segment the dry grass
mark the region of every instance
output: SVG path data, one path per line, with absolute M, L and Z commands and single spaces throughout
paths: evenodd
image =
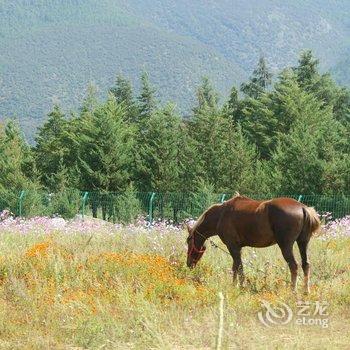
M 84 234 L 65 234 L 58 232 L 48 235 L 2 233 L 0 244 L 0 349 L 210 349 L 215 348 L 218 319 L 218 292 L 223 291 L 225 302 L 223 349 L 349 349 L 350 319 L 350 238 L 325 239 L 313 238 L 310 249 L 312 266 L 312 290 L 308 297 L 303 296 L 301 285 L 296 296 L 289 291 L 289 272 L 277 247 L 255 250 L 247 247 L 244 251 L 245 270 L 247 277 L 247 286 L 242 290 L 232 285 L 230 273 L 231 259 L 221 252 L 209 248 L 196 269 L 190 272 L 184 265 L 185 259 L 184 239 L 186 234 L 161 234 L 153 232 L 127 235 L 121 231 L 112 235 L 96 233 L 91 240 Z M 297 313 L 296 301 L 328 301 L 329 327 L 295 325 L 294 321 L 284 326 L 266 327 L 259 323 L 256 315 L 261 309 L 261 299 L 272 302 L 284 301 Z

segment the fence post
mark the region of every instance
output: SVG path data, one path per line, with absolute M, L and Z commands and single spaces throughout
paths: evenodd
M 149 210 L 148 215 L 149 219 L 149 223 L 152 224 L 153 218 L 153 204 L 155 196 L 155 193 L 153 192 L 152 191 L 151 196 L 149 202 Z
M 224 319 L 224 297 L 222 292 L 219 292 L 219 327 L 218 331 L 216 348 L 217 350 L 221 350 L 222 348 L 223 333 Z
M 23 189 L 20 193 L 19 200 L 19 217 L 22 217 L 23 201 L 23 199 L 25 195 L 25 191 Z
M 303 197 L 303 195 L 299 195 L 298 200 L 300 203 Z
M 86 201 L 88 196 L 88 192 L 84 192 L 82 199 L 82 213 L 81 211 L 82 216 L 82 220 L 84 220 L 85 213 L 85 209 Z
M 220 202 L 221 203 L 223 203 L 225 201 L 226 195 L 225 193 L 223 194 L 222 195 Z

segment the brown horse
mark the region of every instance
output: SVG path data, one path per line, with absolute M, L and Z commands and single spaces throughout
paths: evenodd
M 292 289 L 296 290 L 297 272 L 298 265 L 293 254 L 293 246 L 296 240 L 299 248 L 304 275 L 305 291 L 309 293 L 309 286 L 310 266 L 307 254 L 308 244 L 313 232 L 317 231 L 320 226 L 320 221 L 315 210 L 291 198 L 279 198 L 263 201 L 257 201 L 237 194 L 236 196 L 222 204 L 213 205 L 202 214 L 192 228 L 188 227 L 189 235 L 187 239 L 188 246 L 187 267 L 194 267 L 202 256 L 206 248 L 204 244 L 207 238 L 217 235 L 227 247 L 233 259 L 233 280 L 236 281 L 238 273 L 241 286 L 244 280 L 241 252 L 242 247 L 248 246 L 253 247 L 267 247 L 277 243 L 281 250 L 283 256 L 290 268 Z

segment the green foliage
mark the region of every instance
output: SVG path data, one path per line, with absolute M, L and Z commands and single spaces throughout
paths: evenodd
M 37 187 L 37 183 L 34 179 L 35 165 L 29 147 L 24 140 L 17 123 L 9 120 L 6 125 L 0 124 L 0 210 L 7 208 L 13 212 L 17 212 L 18 198 L 20 192 L 24 189 L 29 189 Z
M 198 106 L 194 108 L 194 112 L 199 114 L 201 110 L 210 110 L 214 112 L 218 109 L 219 96 L 212 85 L 208 77 L 203 77 L 202 80 L 201 84 L 197 90 L 197 100 Z
M 116 197 L 115 206 L 115 217 L 116 221 L 122 223 L 126 224 L 134 222 L 140 214 L 141 210 L 141 204 L 135 194 L 135 189 L 131 183 L 122 194 Z
M 196 152 L 196 163 L 192 163 L 192 170 L 199 174 L 199 177 L 208 183 L 213 184 L 216 191 L 223 192 L 231 192 L 239 189 L 243 191 L 248 190 L 254 178 L 255 164 L 257 158 L 257 154 L 255 146 L 248 142 L 239 125 L 235 126 L 230 119 L 222 113 L 205 106 L 196 113 L 191 123 L 190 134 L 195 142 Z
M 223 110 L 225 114 L 229 116 L 232 116 L 236 115 L 239 107 L 239 99 L 238 92 L 235 86 L 234 85 L 231 89 L 229 97 L 227 103 L 224 105 Z
M 192 152 L 191 143 L 188 137 L 186 128 L 180 117 L 176 113 L 173 105 L 169 104 L 151 115 L 142 125 L 143 126 L 142 135 L 139 141 L 140 147 L 138 154 L 138 172 L 140 180 L 139 187 L 144 190 L 148 191 L 150 190 L 159 192 L 183 190 L 189 183 L 183 184 L 184 173 L 190 170 L 187 167 L 194 158 L 189 158 Z
M 139 105 L 139 115 L 140 121 L 142 121 L 146 118 L 149 118 L 156 108 L 157 107 L 157 103 L 155 95 L 156 91 L 152 86 L 150 82 L 148 73 L 147 72 L 143 72 L 141 76 L 141 90 L 140 95 L 138 99 Z
M 114 96 L 110 95 L 105 103 L 99 105 L 90 113 L 82 114 L 77 121 L 79 128 L 79 132 L 77 136 L 77 142 L 79 143 L 78 164 L 78 171 L 80 178 L 80 185 L 82 189 L 89 189 L 109 191 L 120 191 L 125 189 L 130 179 L 130 165 L 133 158 L 134 142 L 133 138 L 134 130 L 125 120 L 125 112 L 123 107 L 117 104 Z
M 297 79 L 300 87 L 306 91 L 315 95 L 317 99 L 323 102 L 325 106 L 330 106 L 332 107 L 335 118 L 342 122 L 347 127 L 349 127 L 350 115 L 350 94 L 349 90 L 342 87 L 337 86 L 329 73 L 320 74 L 318 70 L 319 61 L 312 54 L 311 50 L 303 51 L 299 60 L 299 65 L 293 68 L 297 75 Z
M 53 109 L 49 114 L 48 119 L 43 126 L 39 128 L 36 140 L 36 145 L 34 151 L 37 168 L 40 173 L 43 177 L 41 180 L 44 186 L 51 188 L 55 188 L 55 186 L 50 179 L 58 173 L 64 159 L 66 158 L 69 151 L 66 146 L 65 137 L 64 137 L 68 127 L 68 123 L 60 109 L 56 104 Z
M 197 217 L 205 210 L 210 206 L 218 202 L 218 197 L 215 193 L 213 185 L 203 180 L 201 180 L 195 189 L 195 193 L 193 194 L 191 202 L 193 203 L 193 207 L 192 211 L 195 215 Z
M 74 189 L 70 189 L 66 188 L 66 189 L 53 194 L 50 199 L 49 205 L 50 215 L 57 215 L 66 219 L 70 219 L 75 217 L 79 211 L 81 204 L 81 196 L 80 191 Z
M 247 140 L 243 133 L 241 126 L 239 124 L 237 127 L 228 129 L 224 139 L 222 140 L 225 151 L 222 156 L 222 168 L 220 178 L 220 184 L 217 189 L 223 192 L 232 192 L 237 191 L 243 193 L 248 193 L 253 188 L 256 181 L 256 176 L 258 155 L 256 147 Z M 257 190 L 260 194 L 261 189 Z
M 322 173 L 322 161 L 317 157 L 318 153 L 316 141 L 312 134 L 311 130 L 304 123 L 304 121 L 298 121 L 292 132 L 284 137 L 282 143 L 277 148 L 273 156 L 272 161 L 281 172 L 280 186 L 279 190 L 288 193 L 290 193 L 294 191 L 298 193 L 319 193 L 321 190 L 321 184 L 319 180 Z
M 294 69 L 296 73 L 298 82 L 300 86 L 304 88 L 312 86 L 315 82 L 318 77 L 318 69 L 319 59 L 314 58 L 313 54 L 311 50 L 307 50 L 302 52 L 298 61 L 298 66 Z
M 316 95 L 314 92 L 303 89 L 298 83 L 295 74 L 289 70 L 284 70 L 280 76 L 275 88 L 272 92 L 263 95 L 256 99 L 249 99 L 245 101 L 243 111 L 244 115 L 243 124 L 243 128 L 250 141 L 255 143 L 264 159 L 269 159 L 276 146 L 279 139 L 289 133 L 294 124 L 299 120 L 304 120 L 305 123 L 312 122 L 316 124 L 321 123 L 324 136 L 320 141 L 320 149 L 326 150 L 328 148 L 324 144 L 328 142 L 332 145 L 333 141 L 337 146 L 337 150 L 341 151 L 338 147 L 342 148 L 340 138 L 346 143 L 346 129 L 336 119 L 332 103 L 325 104 L 324 100 Z
M 242 120 L 242 125 L 246 135 L 250 142 L 255 143 L 263 159 L 269 158 L 271 150 L 273 149 L 276 143 L 278 128 L 277 130 L 278 121 L 274 114 L 274 112 L 271 108 L 271 99 L 269 95 L 265 94 L 258 99 L 252 99 L 250 98 L 244 101 L 244 106 L 242 110 L 243 117 Z
M 52 214 L 50 206 L 50 195 L 47 193 L 36 187 L 26 190 L 25 190 L 22 202 L 22 216 L 29 218 L 39 216 L 49 216 Z M 18 207 L 15 214 L 19 215 L 19 209 Z M 19 196 L 16 197 L 17 202 L 19 206 L 18 200 Z
M 252 98 L 257 98 L 265 91 L 270 87 L 272 80 L 272 74 L 269 70 L 266 62 L 264 57 L 260 57 L 257 68 L 253 72 L 252 76 L 248 82 L 241 85 L 241 91 L 246 95 Z
M 72 113 L 68 119 L 59 106 L 55 105 L 37 134 L 35 147 L 31 149 L 25 141 L 17 124 L 11 121 L 0 127 L 0 209 L 7 208 L 18 213 L 19 192 L 26 190 L 22 205 L 23 213 L 28 216 L 41 214 L 50 215 L 58 214 L 71 219 L 78 211 L 81 204 L 80 191 L 96 191 L 89 201 L 95 218 L 100 212 L 104 218 L 127 222 L 133 221 L 141 206 L 134 191 L 169 193 L 156 199 L 155 208 L 163 218 L 172 215 L 177 221 L 184 216 L 183 201 L 189 202 L 199 214 L 207 206 L 220 200 L 220 193 L 240 193 L 253 196 L 285 193 L 316 194 L 331 194 L 348 193 L 350 186 L 350 93 L 348 89 L 339 87 L 328 74 L 319 73 L 317 60 L 310 51 L 302 52 L 298 65 L 281 71 L 273 85 L 266 63 L 262 58 L 250 80 L 242 86 L 243 98 L 234 86 L 227 101 L 220 105 L 219 96 L 209 78 L 203 78 L 196 95 L 197 100 L 191 114 L 183 119 L 173 103 L 162 104 L 155 98 L 156 90 L 150 83 L 148 74 L 144 73 L 141 79 L 141 92 L 136 98 L 129 80 L 119 75 L 106 100 L 100 99 L 94 86 L 90 85 L 78 113 Z M 118 193 L 111 202 L 109 192 Z M 175 194 L 183 193 L 183 199 Z
M 110 89 L 110 91 L 115 97 L 117 103 L 123 105 L 126 111 L 126 119 L 130 122 L 135 122 L 138 114 L 137 105 L 134 98 L 133 93 L 133 89 L 130 81 L 124 77 L 119 74 L 116 79 L 115 86 Z
M 340 160 L 344 157 L 341 152 L 342 134 L 344 135 L 341 124 L 334 119 L 330 109 L 324 110 L 321 104 L 317 100 L 303 99 L 304 106 L 299 110 L 303 111 L 297 117 L 290 132 L 280 136 L 279 143 L 273 157 L 272 161 L 280 170 L 282 174 L 281 181 L 281 190 L 289 192 L 302 193 L 322 193 L 327 188 L 333 192 L 340 192 L 347 189 L 341 179 L 344 179 L 344 172 L 337 171 L 333 176 L 333 181 L 328 183 L 329 169 L 337 170 L 342 168 Z

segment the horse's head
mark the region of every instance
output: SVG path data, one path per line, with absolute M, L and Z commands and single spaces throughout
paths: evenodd
M 190 268 L 194 268 L 204 253 L 206 249 L 205 245 L 203 245 L 205 239 L 197 230 L 196 226 L 192 229 L 188 224 L 187 227 L 188 232 L 187 243 L 188 247 L 187 256 L 187 266 Z

